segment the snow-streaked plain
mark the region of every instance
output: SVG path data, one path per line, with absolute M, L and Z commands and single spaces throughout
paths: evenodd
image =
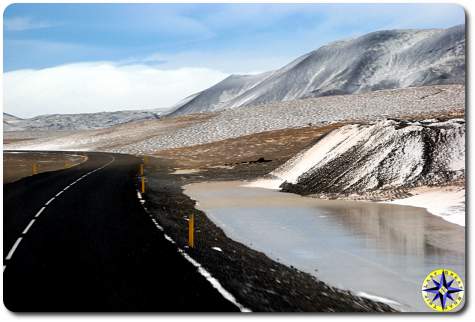
M 465 111 L 465 85 L 436 85 L 393 90 L 384 90 L 361 94 L 332 96 L 289 101 L 228 110 L 212 114 L 196 114 L 203 117 L 197 122 L 183 122 L 178 118 L 165 118 L 156 122 L 139 122 L 127 123 L 104 130 L 86 131 L 56 136 L 52 138 L 40 138 L 36 140 L 24 140 L 3 145 L 9 149 L 25 149 L 44 150 L 54 148 L 68 150 L 94 150 L 111 152 L 139 154 L 150 153 L 160 150 L 208 143 L 266 131 L 326 124 L 337 122 L 368 122 L 387 118 L 410 117 L 419 118 L 423 115 L 438 113 L 450 113 L 456 111 Z M 169 126 L 173 121 L 180 122 L 181 126 Z M 14 132 L 14 136 L 22 136 L 22 132 Z

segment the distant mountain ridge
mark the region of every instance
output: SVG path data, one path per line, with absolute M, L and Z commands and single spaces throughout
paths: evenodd
M 7 113 L 3 113 L 3 121 L 4 131 L 45 130 L 65 131 L 84 130 L 105 128 L 124 123 L 135 121 L 150 119 L 159 119 L 162 111 L 156 110 L 127 110 L 125 111 L 104 112 L 92 113 L 68 114 L 54 114 L 42 115 L 27 119 L 22 119 Z
M 298 58 L 289 64 L 280 69 L 256 75 L 232 75 L 208 89 L 188 97 L 174 107 L 169 115 L 178 115 L 219 110 L 249 105 L 263 104 L 271 102 L 292 100 L 302 98 L 366 92 L 375 90 L 439 84 L 465 84 L 465 24 L 447 29 L 395 30 L 377 31 L 349 40 L 333 42 Z

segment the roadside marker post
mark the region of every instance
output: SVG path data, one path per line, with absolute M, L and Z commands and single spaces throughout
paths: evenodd
M 35 175 L 38 173 L 37 165 L 38 164 L 34 163 L 32 165 L 32 174 Z
M 140 176 L 143 176 L 144 174 L 144 164 L 140 164 Z
M 145 193 L 145 179 L 142 175 L 141 178 L 141 193 Z
M 188 230 L 188 245 L 190 248 L 194 248 L 194 214 L 191 214 L 191 215 L 188 222 L 189 225 Z

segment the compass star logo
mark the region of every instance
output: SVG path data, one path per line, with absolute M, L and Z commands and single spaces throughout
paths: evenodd
M 447 312 L 452 310 L 459 306 L 463 299 L 464 292 L 463 283 L 460 277 L 453 271 L 446 269 L 439 269 L 431 272 L 424 281 L 422 287 L 422 294 L 424 300 L 429 307 L 440 312 Z

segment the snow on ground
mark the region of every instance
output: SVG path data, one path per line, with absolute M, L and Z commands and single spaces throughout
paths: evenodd
M 358 121 L 379 120 L 390 117 L 398 117 L 410 115 L 416 116 L 421 114 L 460 111 L 465 109 L 465 87 L 461 85 L 442 85 L 438 86 L 428 86 L 403 89 L 377 91 L 363 94 L 331 96 L 273 103 L 264 105 L 225 110 L 207 121 L 174 131 L 166 135 L 154 137 L 136 143 L 115 148 L 111 151 L 137 153 L 136 151 L 150 151 L 196 145 L 267 131 L 289 128 L 343 121 Z
M 391 305 L 401 306 L 401 303 L 398 302 L 384 297 L 374 295 L 364 292 L 359 292 L 355 295 L 362 297 L 367 298 L 371 300 Z
M 269 179 L 260 179 L 249 184 L 248 186 L 259 187 L 274 189 L 278 189 L 282 183 L 287 182 L 296 184 L 300 176 L 313 168 L 325 159 L 330 159 L 336 157 L 344 151 L 354 146 L 359 141 L 368 136 L 367 134 L 369 127 L 362 131 L 360 126 L 356 125 L 349 125 L 337 130 L 333 131 L 324 137 L 316 144 L 311 148 L 300 153 L 270 174 L 273 177 Z
M 128 110 L 124 111 L 106 112 L 90 113 L 68 114 L 56 114 L 42 115 L 27 119 L 21 119 L 7 113 L 3 113 L 4 131 L 36 130 L 43 131 L 49 130 L 62 131 L 69 131 L 95 129 L 105 128 L 120 124 L 136 121 L 150 119 L 158 119 L 163 111 L 157 110 Z
M 426 191 L 407 198 L 394 200 L 387 203 L 411 206 L 426 208 L 430 213 L 440 217 L 449 222 L 465 227 L 465 219 L 466 215 L 465 210 L 465 189 L 461 188 L 454 188 L 450 189 L 444 188 L 430 188 Z
M 423 185 L 440 185 L 464 178 L 465 164 L 465 121 L 461 119 L 453 119 L 446 121 L 428 120 L 415 122 L 388 120 L 375 122 L 374 124 L 362 125 L 357 124 L 344 126 L 329 133 L 310 148 L 300 153 L 269 174 L 269 181 L 261 180 L 252 184 L 273 188 L 281 186 L 287 191 L 308 194 L 340 194 L 363 193 L 379 190 L 388 190 L 400 188 L 410 188 Z
M 392 203 L 426 208 L 431 213 L 458 225 L 465 226 L 465 190 L 461 188 L 441 188 L 442 185 L 464 182 L 465 174 L 465 121 L 461 119 L 452 119 L 447 121 L 425 120 L 414 122 L 388 120 L 375 122 L 371 125 L 347 125 L 333 131 L 324 137 L 311 147 L 298 154 L 265 177 L 247 184 L 247 186 L 274 189 L 300 193 L 305 195 L 312 194 L 319 197 L 352 197 L 356 195 L 380 200 L 399 199 Z M 399 198 L 401 188 L 415 195 L 404 199 Z
M 235 108 L 247 105 L 255 105 L 278 101 L 285 101 L 301 98 L 366 92 L 377 89 L 403 88 L 433 84 L 464 84 L 465 72 L 465 33 L 463 24 L 449 29 L 408 30 L 377 31 L 352 39 L 334 42 L 321 47 L 298 58 L 281 68 L 273 71 L 255 75 L 233 75 L 219 83 L 197 94 L 194 98 L 176 106 L 175 115 L 208 111 L 215 111 L 227 108 Z
M 178 118 L 165 118 L 161 120 L 134 122 L 112 127 L 107 129 L 83 131 L 74 133 L 66 133 L 63 138 L 57 131 L 53 138 L 41 138 L 34 140 L 12 142 L 3 146 L 7 149 L 33 149 L 90 150 L 137 154 L 152 153 L 158 150 L 202 144 L 267 131 L 308 126 L 343 121 L 372 121 L 386 118 L 433 113 L 445 113 L 465 110 L 465 87 L 461 85 L 441 85 L 392 90 L 377 91 L 363 94 L 332 96 L 282 102 L 264 105 L 226 110 L 217 114 L 198 114 L 189 117 L 198 118 L 198 121 L 182 121 Z M 24 135 L 17 132 L 8 135 Z

